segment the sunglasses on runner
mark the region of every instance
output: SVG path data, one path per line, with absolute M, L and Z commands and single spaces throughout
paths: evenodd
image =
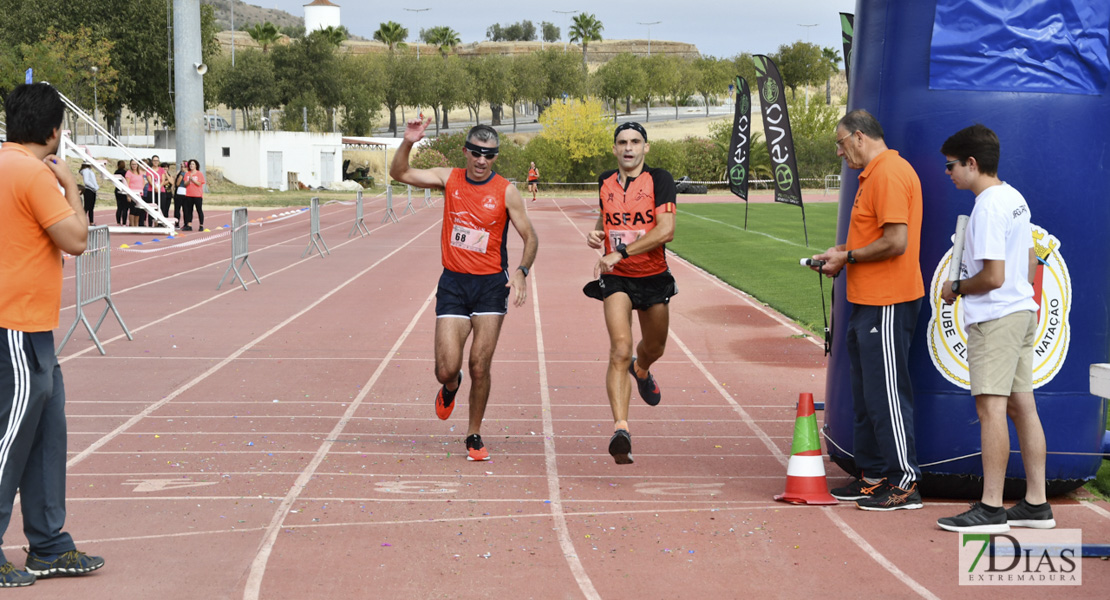
M 480 158 L 484 157 L 490 160 L 494 159 L 499 155 L 496 152 L 492 153 L 484 153 L 479 151 L 471 150 L 466 151 L 475 158 Z

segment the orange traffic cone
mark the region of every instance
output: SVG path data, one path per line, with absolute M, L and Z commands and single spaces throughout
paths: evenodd
M 799 504 L 824 505 L 838 503 L 836 499 L 829 494 L 826 479 L 820 444 L 812 394 L 803 392 L 799 398 L 792 448 L 792 455 L 789 460 L 785 493 L 773 496 L 775 500 Z

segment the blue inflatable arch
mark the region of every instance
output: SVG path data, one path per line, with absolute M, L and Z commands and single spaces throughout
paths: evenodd
M 1050 495 L 1070 491 L 1093 477 L 1101 464 L 1107 411 L 1105 401 L 1089 394 L 1089 365 L 1107 362 L 1110 347 L 1110 114 L 1108 42 L 1110 38 L 1110 3 L 1102 0 L 858 0 L 848 109 L 864 108 L 876 116 L 883 125 L 888 146 L 899 151 L 919 172 L 925 198 L 920 262 L 927 289 L 910 356 L 915 402 L 917 453 L 924 474 L 921 487 L 926 496 L 977 497 L 981 492 L 980 432 L 973 398 L 969 394 L 959 309 L 946 309 L 939 301 L 938 283 L 944 282 L 957 215 L 970 213 L 974 201 L 969 192 L 956 190 L 947 177 L 939 148 L 948 136 L 969 125 L 981 122 L 996 131 L 1001 141 L 1000 176 L 1024 194 L 1031 208 L 1039 258 L 1039 326 L 1034 378 L 1036 399 L 1048 443 L 1047 473 Z M 843 326 L 836 327 L 828 370 L 824 435 L 831 458 L 852 473 L 852 403 Z M 837 241 L 844 242 L 859 171 L 843 168 Z M 1007 473 L 1006 497 L 1024 494 L 1024 474 L 1015 433 L 1011 425 L 1012 454 Z M 847 323 L 849 310 L 842 285 L 836 286 L 834 324 Z

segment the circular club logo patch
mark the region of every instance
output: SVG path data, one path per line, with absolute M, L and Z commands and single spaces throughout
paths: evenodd
M 731 169 L 730 174 L 730 179 L 732 184 L 736 185 L 740 185 L 744 181 L 745 177 L 745 170 L 743 165 L 737 164 Z
M 1060 370 L 1066 358 L 1070 339 L 1069 317 L 1072 299 L 1072 286 L 1066 264 L 1059 252 L 1060 241 L 1042 228 L 1032 224 L 1035 251 L 1039 260 L 1036 269 L 1034 293 L 1039 303 L 1037 332 L 1034 344 L 1033 387 L 1038 388 L 1051 381 Z M 970 389 L 969 373 L 967 359 L 967 339 L 963 324 L 963 310 L 961 297 L 952 306 L 942 303 L 940 286 L 947 280 L 952 253 L 949 248 L 934 271 L 929 292 L 932 315 L 928 325 L 929 354 L 935 367 L 947 380 L 964 389 Z
M 779 92 L 777 83 L 772 79 L 768 78 L 764 86 L 763 93 L 763 97 L 766 102 L 773 105 L 778 99 Z

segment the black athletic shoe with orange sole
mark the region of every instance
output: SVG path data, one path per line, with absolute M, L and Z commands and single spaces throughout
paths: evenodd
M 454 400 L 457 393 L 461 387 L 462 373 L 460 372 L 458 376 L 458 384 L 455 390 L 451 391 L 447 390 L 445 385 L 440 388 L 435 400 L 435 409 L 437 417 L 442 420 L 448 419 L 452 413 L 455 405 Z

